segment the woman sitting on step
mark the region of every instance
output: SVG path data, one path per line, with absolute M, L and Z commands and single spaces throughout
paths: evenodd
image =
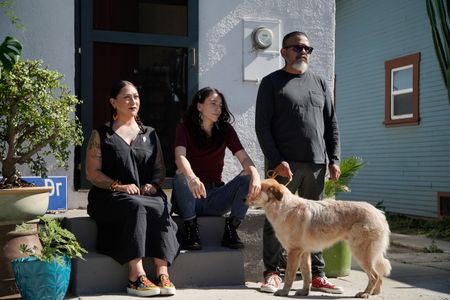
M 198 91 L 194 96 L 193 100 L 186 113 L 183 123 L 179 124 L 176 130 L 175 153 L 175 161 L 178 168 L 174 180 L 172 195 L 172 200 L 175 212 L 183 218 L 185 229 L 185 238 L 184 245 L 186 249 L 195 250 L 201 249 L 201 244 L 197 222 L 197 216 L 207 215 L 219 216 L 230 213 L 226 219 L 222 245 L 228 247 L 237 249 L 244 246 L 237 233 L 236 229 L 244 218 L 248 208 L 244 201 L 247 196 L 254 197 L 259 193 L 261 186 L 259 175 L 252 161 L 247 154 L 231 124 L 233 117 L 229 111 L 223 94 L 216 89 L 207 87 Z M 244 170 L 237 176 L 226 184 L 222 180 L 222 173 L 226 148 L 228 148 L 239 161 Z
M 169 281 L 168 268 L 178 252 L 179 246 L 176 236 L 177 226 L 170 216 L 171 208 L 166 196 L 159 186 L 165 178 L 165 168 L 159 140 L 154 129 L 143 125 L 138 118 L 140 103 L 138 91 L 131 82 L 121 81 L 113 86 L 109 100 L 112 107 L 112 114 L 110 122 L 93 131 L 88 146 L 86 158 L 86 178 L 94 185 L 88 195 L 88 213 L 96 221 L 98 229 L 98 251 L 110 256 L 121 264 L 127 263 L 129 268 L 127 292 L 136 296 L 169 295 L 175 294 L 175 286 Z M 155 265 L 156 280 L 155 284 L 148 280 L 143 265 L 143 257 L 152 257 Z

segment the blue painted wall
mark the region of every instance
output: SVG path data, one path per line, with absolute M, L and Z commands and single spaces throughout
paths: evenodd
M 447 100 L 447 92 L 444 85 L 435 53 L 424 0 L 336 0 L 336 106 L 341 133 L 342 157 L 353 155 L 361 156 L 367 163 L 350 185 L 351 193 L 341 194 L 337 198 L 366 200 L 374 204 L 383 200 L 387 211 L 427 217 L 438 217 L 437 192 L 450 192 L 450 107 Z M 420 121 L 419 125 L 388 128 L 384 126 L 385 76 L 384 61 L 421 52 L 420 71 L 420 94 L 419 99 Z

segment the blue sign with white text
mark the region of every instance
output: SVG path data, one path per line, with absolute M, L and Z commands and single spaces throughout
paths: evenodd
M 50 211 L 59 210 L 67 210 L 67 176 L 50 176 L 46 178 L 34 177 L 23 177 L 21 178 L 31 183 L 33 183 L 37 186 L 44 186 L 51 187 L 52 191 L 49 192 L 50 194 L 48 210 Z

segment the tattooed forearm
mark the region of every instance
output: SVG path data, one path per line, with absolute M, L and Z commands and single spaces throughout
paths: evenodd
M 113 181 L 113 179 L 112 179 L 100 172 L 98 172 L 98 174 L 96 177 L 92 178 L 90 178 L 90 182 L 96 186 L 100 188 L 107 189 L 109 189 Z
M 88 150 L 92 155 L 93 158 L 97 159 L 101 158 L 101 153 L 100 138 L 98 133 L 95 129 L 92 133 L 88 143 Z

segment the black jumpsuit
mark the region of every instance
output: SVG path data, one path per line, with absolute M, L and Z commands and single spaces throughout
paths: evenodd
M 121 264 L 140 257 L 152 257 L 164 260 L 171 264 L 178 252 L 179 246 L 176 236 L 177 226 L 170 216 L 171 209 L 166 196 L 162 190 L 158 188 L 158 192 L 153 196 L 132 195 L 122 192 L 94 187 L 89 191 L 87 213 L 96 221 L 98 228 L 97 250 L 112 257 Z M 134 184 L 139 187 L 147 183 L 161 183 L 165 176 L 164 162 L 158 138 L 153 128 L 144 126 L 139 133 L 134 141 L 129 145 L 107 125 L 103 125 L 98 130 L 100 137 L 102 160 L 102 172 L 112 179 L 118 180 L 123 184 Z

